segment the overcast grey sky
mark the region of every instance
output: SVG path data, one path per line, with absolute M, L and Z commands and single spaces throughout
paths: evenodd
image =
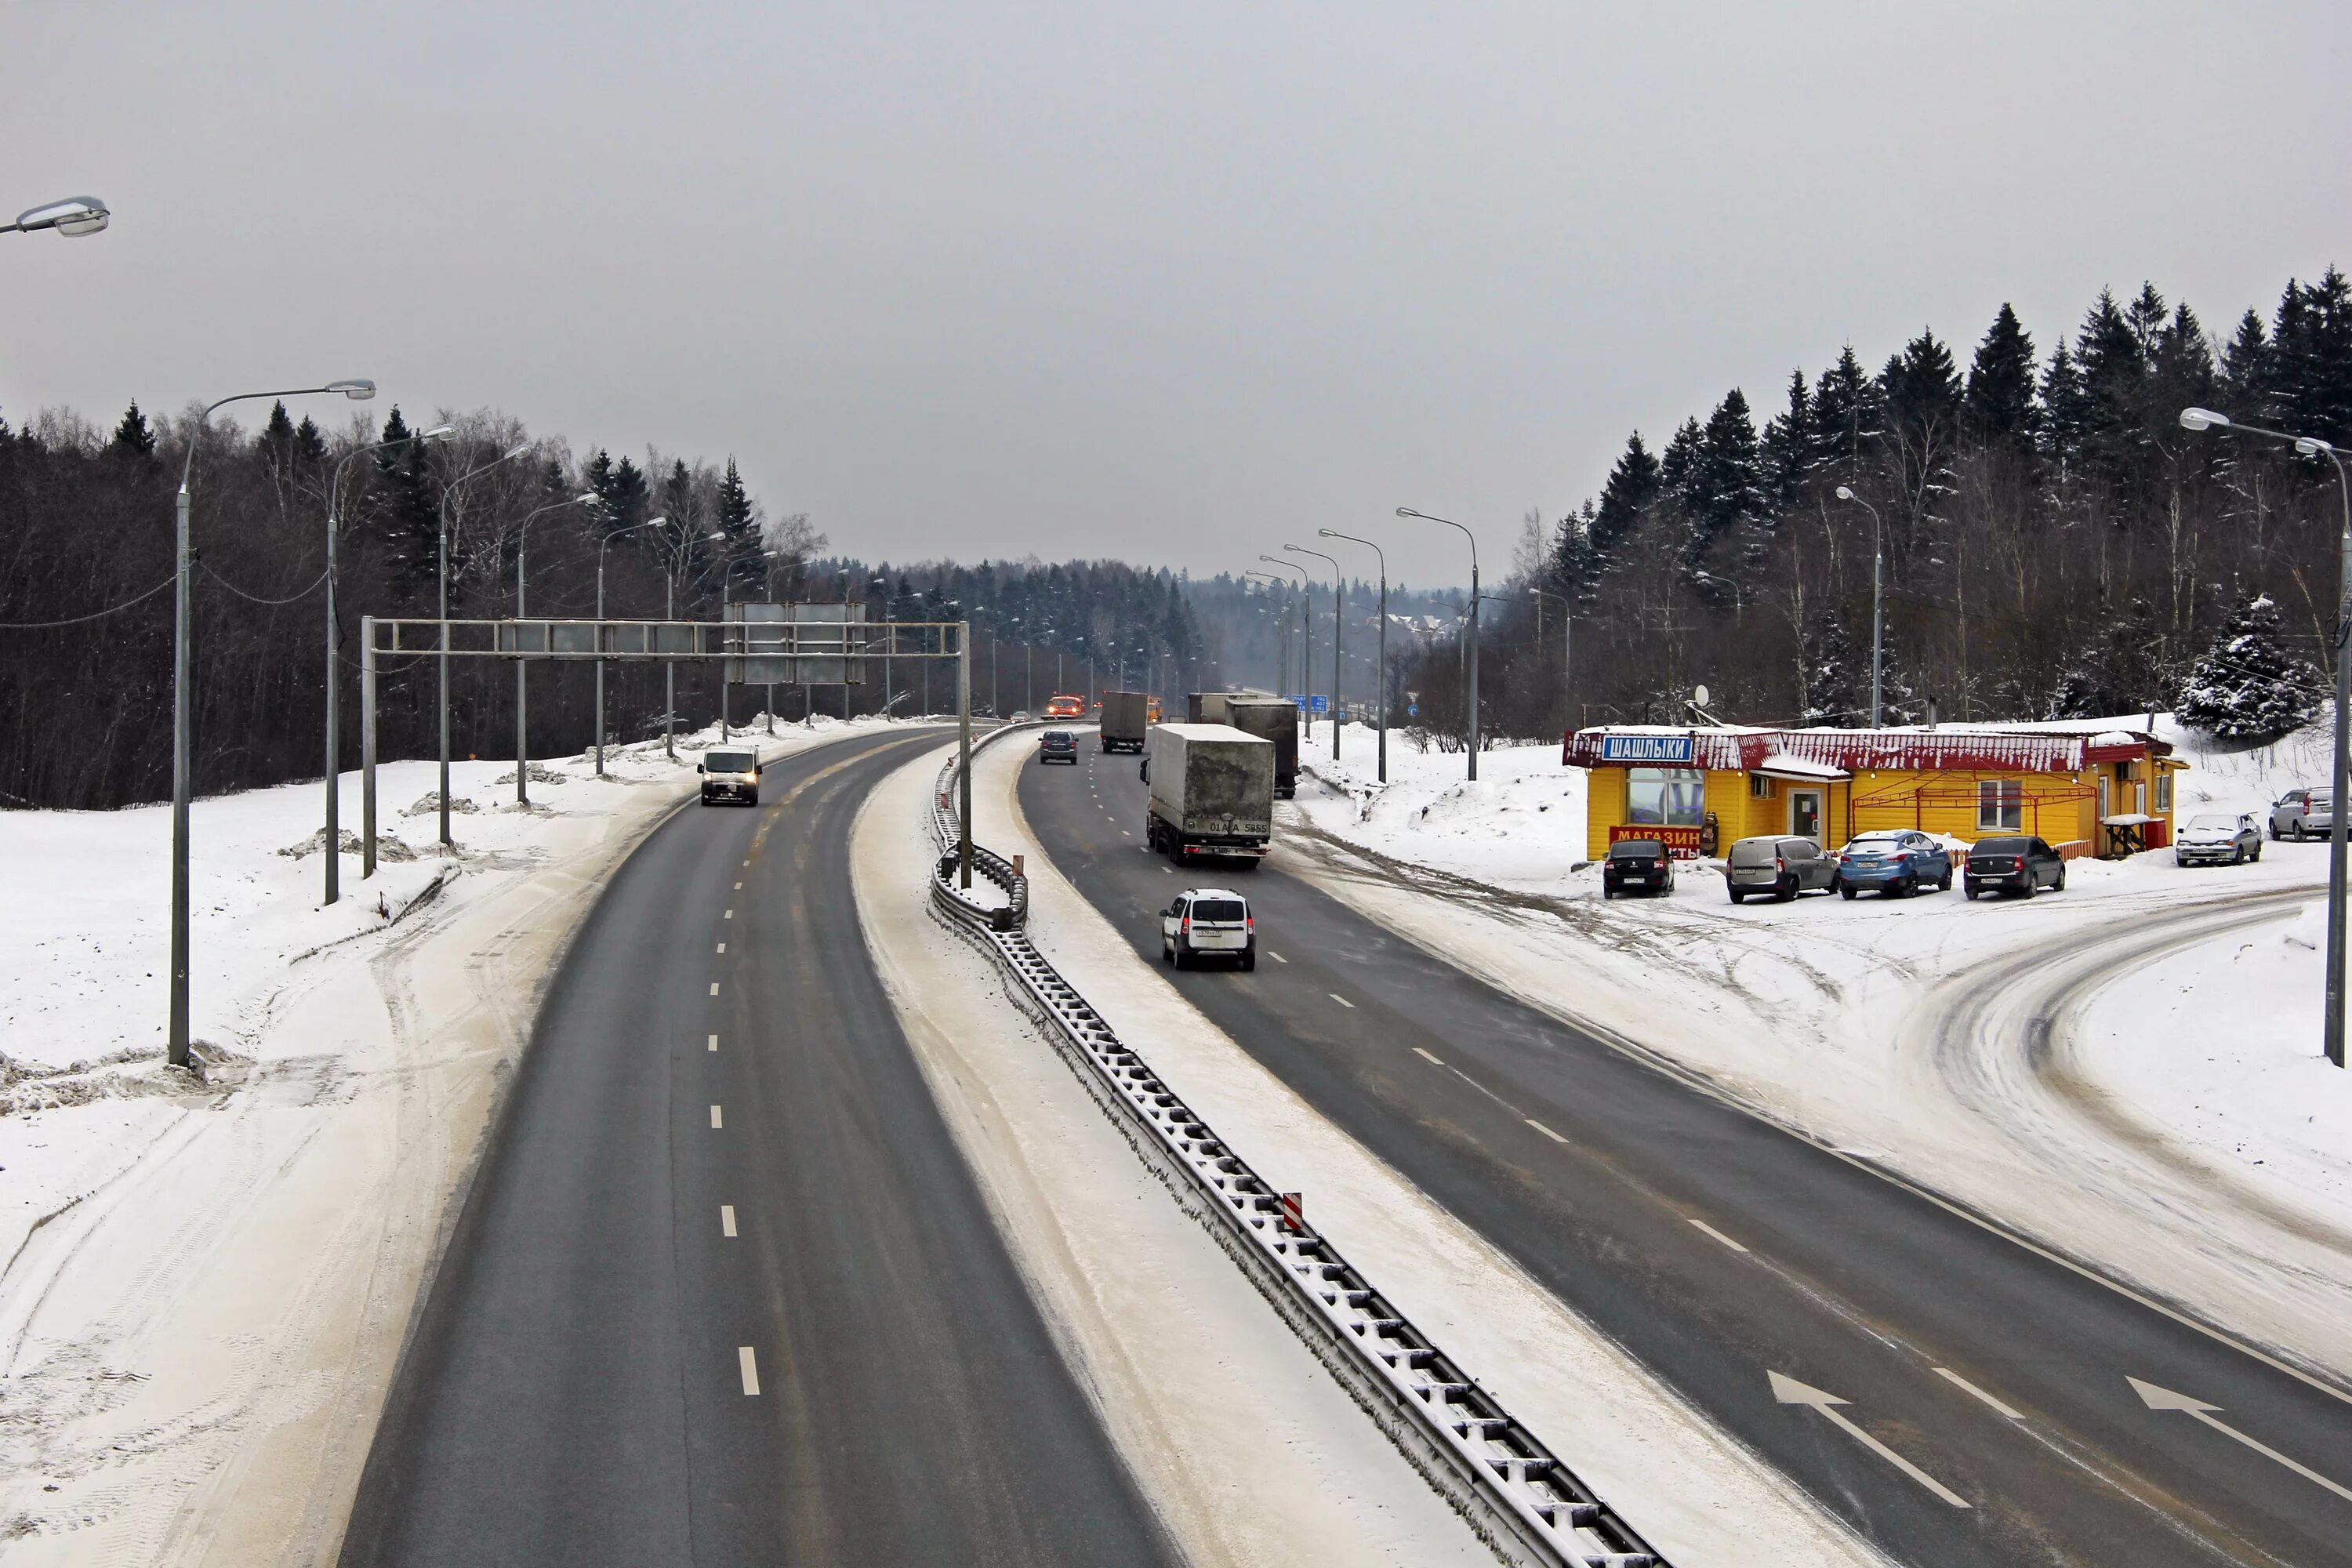
M 55 5 L 11 0 L 1 10 L 0 208 L 89 190 L 113 205 L 114 228 L 90 240 L 0 236 L 0 415 L 68 403 L 94 418 L 299 379 L 371 374 L 407 409 L 496 405 L 575 443 L 737 458 L 770 510 L 808 510 L 838 547 L 877 557 L 1107 554 L 1214 572 L 1328 525 L 1392 542 L 1391 567 L 1412 581 L 1464 580 L 1458 534 L 1391 517 L 1401 502 L 1471 522 L 1498 567 L 1528 506 L 1550 515 L 1595 491 L 1629 428 L 1661 435 L 1737 384 L 1768 410 L 1793 364 L 1816 370 L 1849 340 L 1873 367 L 1924 324 L 1967 350 L 2007 298 L 2045 351 L 2105 284 L 2187 298 L 2216 330 L 2333 261 L 2347 263 L 2347 6 L 2219 5 Z

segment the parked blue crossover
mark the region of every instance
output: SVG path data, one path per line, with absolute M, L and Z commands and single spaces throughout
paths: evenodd
M 1909 897 L 1926 887 L 1940 892 L 1951 889 L 1955 869 L 1949 850 L 1930 836 L 1912 829 L 1867 833 L 1848 841 L 1838 856 L 1838 889 L 1849 900 L 1863 889 L 1878 889 L 1889 897 Z

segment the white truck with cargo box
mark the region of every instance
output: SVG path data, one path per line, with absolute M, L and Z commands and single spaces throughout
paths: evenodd
M 1107 691 L 1102 694 L 1099 727 L 1099 742 L 1102 752 L 1126 752 L 1142 753 L 1148 734 L 1147 694 L 1134 691 Z
M 1253 868 L 1270 846 L 1276 754 L 1275 743 L 1222 723 L 1159 724 L 1150 732 L 1149 835 L 1150 847 L 1181 863 L 1202 856 L 1227 857 Z

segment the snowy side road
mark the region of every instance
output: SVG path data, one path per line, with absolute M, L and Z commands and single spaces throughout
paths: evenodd
M 2352 1086 L 2316 1056 L 2326 846 L 2267 841 L 2258 864 L 2184 869 L 2163 849 L 2119 862 L 2072 861 L 2067 890 L 2028 901 L 1816 897 L 1731 908 L 1717 868 L 1687 862 L 1672 898 L 1603 902 L 1584 853 L 1584 778 L 1550 746 L 1488 752 L 1478 785 L 1465 784 L 1460 754 L 1422 753 L 1392 734 L 1389 786 L 1372 784 L 1372 736 L 1350 730 L 1342 767 L 1328 761 L 1324 726 L 1310 745 L 1284 863 L 1415 941 L 1564 1016 L 1603 1028 L 1826 1144 L 1906 1174 L 2077 1258 L 2252 1337 L 2303 1365 L 2352 1376 Z M 2261 811 L 2291 783 L 2326 777 L 2326 735 L 2308 731 L 2259 752 L 2210 752 L 2160 717 L 2158 733 L 2193 764 L 2180 782 L 2180 821 L 2201 810 Z

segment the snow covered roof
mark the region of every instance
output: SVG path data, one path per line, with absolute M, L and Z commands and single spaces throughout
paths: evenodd
M 1739 727 L 1683 728 L 1630 724 L 1577 731 L 1569 737 L 1562 760 L 1571 765 L 1653 765 L 1769 773 L 1826 779 L 1861 771 L 2078 773 L 2091 762 L 2149 755 L 2149 738 L 2128 731 L 2000 731 L 1975 725 L 1958 729 L 1776 730 Z

